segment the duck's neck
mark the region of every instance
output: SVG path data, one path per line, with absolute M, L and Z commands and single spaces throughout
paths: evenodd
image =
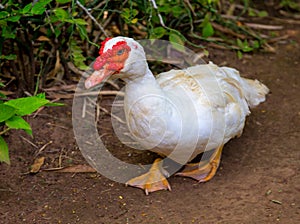
M 157 82 L 155 78 L 149 68 L 148 68 L 143 76 L 138 77 L 131 80 L 127 79 L 126 82 L 126 96 L 131 97 L 129 96 L 134 96 L 134 98 L 139 98 L 147 96 L 154 95 L 162 97 L 165 95 L 159 84 Z M 160 100 L 162 99 L 158 99 L 156 100 Z
M 136 113 L 142 113 L 150 115 L 160 116 L 160 114 L 164 112 L 164 108 L 168 99 L 165 93 L 157 82 L 150 69 L 147 69 L 145 75 L 139 77 L 131 80 L 126 80 L 125 101 L 125 107 L 126 111 L 134 109 Z
M 133 138 L 137 140 L 146 149 L 152 149 L 159 145 L 163 141 L 166 131 L 172 129 L 169 124 L 176 125 L 172 120 L 174 120 L 174 115 L 172 116 L 174 108 L 173 109 L 170 101 L 163 90 L 158 83 L 149 68 L 144 76 L 131 80 L 127 80 L 125 93 L 124 108 L 127 124 L 131 133 Z

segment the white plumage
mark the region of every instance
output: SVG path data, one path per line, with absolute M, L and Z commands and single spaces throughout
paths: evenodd
M 218 166 L 220 157 L 222 146 L 232 138 L 236 136 L 240 136 L 244 128 L 246 116 L 250 113 L 249 107 L 254 107 L 265 100 L 265 96 L 269 91 L 267 87 L 258 81 L 242 78 L 237 70 L 227 67 L 219 67 L 212 63 L 190 67 L 184 70 L 172 70 L 159 74 L 156 79 L 148 67 L 143 48 L 131 38 L 119 37 L 107 41 L 103 47 L 103 55 L 98 58 L 109 61 L 103 66 L 103 70 L 109 70 L 109 74 L 117 73 L 126 83 L 124 107 L 127 124 L 132 135 L 142 146 L 163 156 L 167 156 L 178 163 L 185 164 L 206 150 L 216 149 L 216 152 L 206 167 L 200 167 L 191 174 L 187 171 L 179 174 L 194 178 L 200 181 L 207 181 L 213 176 Z M 141 187 L 147 192 L 169 188 L 164 185 L 148 187 L 148 181 L 153 179 L 151 174 L 153 170 L 143 176 L 127 182 L 131 185 Z M 126 46 L 130 48 L 124 61 L 116 59 L 105 59 L 105 52 L 109 51 L 113 52 L 114 47 L 123 41 Z M 86 87 L 91 87 L 99 82 L 99 77 L 104 78 L 101 72 L 92 76 L 86 81 Z M 123 61 L 123 67 L 117 70 L 107 69 L 113 63 Z M 114 57 L 113 53 L 109 53 L 110 58 Z M 162 169 L 158 166 L 156 170 Z
M 155 79 L 148 69 L 145 76 L 128 82 L 126 86 L 125 99 L 125 108 L 127 121 L 129 128 L 138 141 L 145 147 L 160 154 L 167 156 L 178 146 L 177 152 L 172 158 L 178 162 L 184 161 L 192 149 L 192 154 L 188 160 L 192 159 L 197 155 L 205 150 L 213 149 L 225 143 L 232 138 L 241 134 L 245 123 L 245 117 L 250 113 L 249 108 L 265 100 L 265 95 L 268 91 L 267 87 L 257 81 L 241 78 L 237 70 L 226 67 L 219 67 L 210 62 L 209 64 L 190 67 L 185 70 L 173 70 L 162 73 Z

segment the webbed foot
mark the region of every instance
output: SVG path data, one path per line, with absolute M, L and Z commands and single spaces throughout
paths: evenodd
M 223 145 L 216 149 L 216 150 L 213 155 L 209 161 L 202 161 L 199 163 L 193 163 L 187 164 L 182 172 L 176 173 L 177 176 L 181 176 L 188 177 L 198 180 L 200 182 L 206 182 L 213 178 L 214 174 L 215 175 L 220 163 L 221 156 L 223 147 Z
M 126 187 L 127 185 L 140 188 L 144 190 L 147 196 L 150 192 L 152 192 L 160 190 L 170 190 L 171 192 L 171 188 L 166 178 L 167 174 L 167 172 L 162 166 L 162 159 L 156 159 L 152 165 L 152 166 L 148 172 L 140 176 L 131 179 L 126 183 Z

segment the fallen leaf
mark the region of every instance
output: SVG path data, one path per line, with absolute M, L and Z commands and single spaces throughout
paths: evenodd
M 7 96 L 10 95 L 15 94 L 15 92 L 10 91 L 6 91 L 2 90 L 0 92 L 1 93 Z
M 31 165 L 31 168 L 30 173 L 34 174 L 39 172 L 41 167 L 44 163 L 45 157 L 39 157 L 41 158 L 37 158 L 33 161 L 35 162 Z
M 81 165 L 76 165 L 63 168 L 53 168 L 43 170 L 45 171 L 49 171 L 62 172 L 79 173 L 89 173 L 98 172 L 95 169 L 88 165 L 84 165 L 85 164 Z
M 272 203 L 273 201 L 273 203 L 281 205 L 283 203 L 281 201 L 277 200 L 273 200 L 275 199 L 271 200 Z
M 51 42 L 51 41 L 48 37 L 44 36 L 40 36 L 36 39 L 39 41 L 44 41 Z

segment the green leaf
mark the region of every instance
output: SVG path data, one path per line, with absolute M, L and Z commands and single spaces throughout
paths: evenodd
M 6 27 L 7 25 L 7 21 L 5 20 L 1 20 L 0 18 L 0 27 Z
M 209 51 L 205 49 L 204 48 L 203 53 L 207 58 L 209 55 Z
M 71 2 L 73 0 L 56 0 L 57 3 L 63 4 Z
M 44 105 L 45 106 L 62 106 L 65 104 L 61 103 L 50 102 Z M 42 99 L 46 99 L 46 94 L 44 93 L 40 93 L 35 96 L 36 97 Z
M 202 36 L 206 38 L 207 37 L 209 37 L 213 35 L 214 33 L 214 29 L 211 23 L 209 22 L 208 22 L 203 26 L 202 31 Z
M 242 59 L 243 57 L 243 53 L 241 51 L 237 51 L 237 53 L 238 59 Z
M 131 23 L 134 24 L 138 22 L 138 18 L 135 18 L 131 20 Z
M 67 21 L 65 20 L 70 18 L 70 17 L 68 12 L 61 8 L 56 8 L 58 9 L 53 10 L 54 14 L 56 15 L 58 19 L 62 21 Z
M 257 15 L 256 14 L 254 10 L 255 9 L 249 8 L 248 11 L 248 15 L 253 17 Z
M 10 60 L 14 60 L 18 57 L 14 54 L 9 54 L 11 55 L 2 55 L 1 54 L 0 59 Z
M 81 25 L 87 25 L 88 24 L 84 19 L 78 18 L 77 19 L 73 19 L 76 24 Z
M 181 6 L 177 5 L 177 6 L 172 7 L 172 12 L 174 16 L 174 17 L 178 18 L 183 15 L 184 11 L 185 12 Z
M 56 103 L 52 102 L 54 103 L 51 102 L 49 103 L 48 103 L 44 106 L 63 106 L 66 104 L 60 103 Z
M 121 15 L 122 18 L 126 20 L 128 20 L 130 17 L 130 9 L 128 8 L 123 8 Z
M 58 38 L 61 33 L 61 28 L 55 28 L 54 31 L 56 39 L 57 38 L 57 36 Z
M 182 38 L 183 37 L 174 32 L 171 32 L 169 36 L 169 39 L 172 45 L 175 49 L 179 51 L 184 52 L 185 49 L 184 44 L 184 39 Z
M 16 114 L 22 116 L 27 115 L 32 113 L 41 107 L 46 105 L 49 101 L 43 98 L 40 98 L 36 96 L 32 96 L 32 97 L 19 98 L 5 102 L 4 104 L 7 105 L 11 106 L 17 109 Z
M 268 16 L 268 12 L 263 10 L 261 11 L 260 11 L 256 14 L 260 17 L 264 17 Z
M 0 11 L 0 19 L 3 19 L 9 16 L 9 13 L 6 11 Z
M 298 1 L 294 0 L 281 0 L 280 2 L 280 6 L 290 10 L 291 9 L 292 9 L 299 12 L 300 10 L 300 3 L 299 5 Z
M 53 0 L 40 0 L 34 3 L 32 8 L 31 9 L 31 13 L 35 15 L 39 15 L 43 14 L 46 10 L 46 5 L 52 1 Z
M 14 22 L 18 22 L 20 20 L 21 16 L 17 15 L 16 16 L 12 16 L 6 19 L 7 21 Z
M 22 10 L 22 14 L 27 14 L 31 9 L 33 5 L 31 4 L 33 3 L 30 3 L 26 5 Z
M 0 104 L 0 122 L 1 122 L 5 121 L 15 115 L 16 109 L 13 107 L 8 105 L 2 104 Z
M 168 6 L 170 5 L 164 4 L 166 5 L 159 6 L 158 9 L 159 12 L 170 13 L 172 11 L 172 7 Z
M 9 153 L 7 144 L 3 138 L 4 137 L 0 136 L 0 162 L 4 162 L 8 164 L 10 164 Z
M 0 93 L 0 98 L 4 99 L 8 97 L 7 96 L 1 92 Z
M 121 15 L 121 16 L 127 24 L 130 24 L 131 22 L 135 17 L 138 13 L 138 10 L 135 9 L 123 8 Z
M 253 51 L 253 48 L 250 46 L 249 45 L 247 40 L 243 40 L 245 41 L 243 42 L 239 39 L 237 39 L 237 44 L 241 51 L 242 50 L 244 52 L 249 52 Z
M 84 70 L 88 68 L 88 66 L 83 62 L 87 59 L 82 55 L 82 51 L 80 47 L 78 46 L 77 45 L 76 41 L 72 40 L 71 40 L 69 44 L 69 45 L 71 52 L 71 56 L 74 63 L 76 67 L 80 67 L 79 68 Z M 76 27 L 80 27 L 79 25 Z
M 80 25 L 77 24 L 76 26 L 79 32 L 80 36 L 82 40 L 88 39 L 88 36 L 86 28 L 84 26 Z
M 253 48 L 257 49 L 261 47 L 259 46 L 261 46 L 259 41 L 255 40 L 254 39 L 252 46 L 253 46 Z
M 11 129 L 21 129 L 25 131 L 29 134 L 32 135 L 32 130 L 30 126 L 22 117 L 18 116 L 14 116 L 12 117 L 5 122 L 6 126 L 10 128 Z
M 249 52 L 253 51 L 253 48 L 248 45 L 244 46 L 243 50 L 242 48 L 243 52 Z
M 11 27 L 3 27 L 2 30 L 2 37 L 6 38 L 7 39 L 11 39 L 9 38 L 14 39 L 16 36 L 16 30 L 12 31 L 14 30 L 11 30 Z
M 164 36 L 167 32 L 165 28 L 161 27 L 157 27 L 153 29 L 151 34 L 150 35 L 150 39 L 159 39 Z
M 41 99 L 46 99 L 46 94 L 44 93 L 40 93 L 34 96 Z
M 239 39 L 237 39 L 237 46 L 242 49 L 244 46 L 243 42 Z

